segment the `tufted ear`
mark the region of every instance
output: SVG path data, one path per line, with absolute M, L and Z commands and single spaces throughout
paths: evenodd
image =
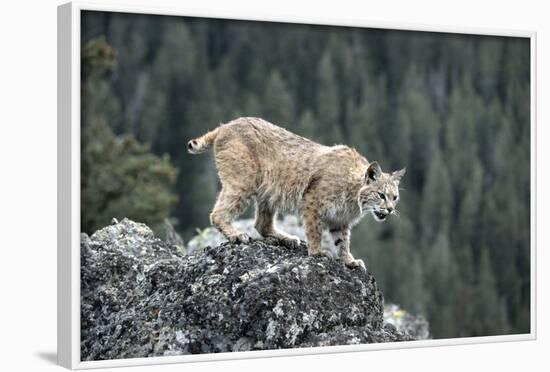
M 382 173 L 382 171 L 379 165 L 376 161 L 373 161 L 369 166 L 366 172 L 365 176 L 365 180 L 368 182 L 375 181 Z
M 396 171 L 394 171 L 391 175 L 392 178 L 398 183 L 400 182 L 401 178 L 405 175 L 406 171 L 406 168 L 403 168 L 403 169 Z

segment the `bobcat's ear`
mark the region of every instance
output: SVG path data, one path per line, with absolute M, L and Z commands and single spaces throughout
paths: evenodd
M 366 180 L 368 184 L 369 182 L 374 181 L 382 174 L 382 171 L 379 165 L 376 161 L 373 161 L 369 166 L 366 172 L 365 176 L 365 180 Z
M 391 176 L 397 183 L 399 183 L 401 179 L 405 174 L 406 172 L 406 168 L 403 168 L 403 169 L 393 172 Z

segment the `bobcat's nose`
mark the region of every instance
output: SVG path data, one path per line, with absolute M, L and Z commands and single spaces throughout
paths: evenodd
M 391 214 L 393 212 L 394 208 L 390 207 L 388 207 L 387 210 L 388 214 Z

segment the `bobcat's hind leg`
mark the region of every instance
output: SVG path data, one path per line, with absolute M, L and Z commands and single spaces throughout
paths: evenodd
M 232 221 L 240 215 L 244 211 L 248 204 L 250 197 L 248 193 L 238 192 L 231 190 L 224 186 L 219 194 L 210 217 L 211 223 L 222 232 L 223 235 L 232 243 L 246 243 L 250 241 L 250 237 L 246 234 L 239 231 L 232 226 Z
M 245 243 L 250 241 L 250 237 L 246 234 L 239 231 L 232 226 L 232 222 L 243 213 L 251 199 L 256 187 L 256 179 L 258 172 L 256 160 L 248 145 L 243 142 L 242 133 L 220 129 L 214 143 L 214 155 L 222 188 L 210 216 L 211 223 L 220 230 L 231 243 Z
M 285 246 L 291 248 L 298 248 L 301 243 L 300 239 L 294 236 L 285 233 L 276 229 L 274 223 L 276 212 L 265 202 L 261 201 L 257 201 L 256 206 L 256 214 L 255 227 L 259 234 L 264 237 L 273 237 L 277 239 Z

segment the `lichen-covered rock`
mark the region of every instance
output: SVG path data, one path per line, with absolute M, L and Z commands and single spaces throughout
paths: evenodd
M 384 308 L 384 322 L 393 325 L 398 330 L 406 333 L 418 340 L 428 339 L 432 338 L 429 332 L 429 324 L 425 318 L 421 315 L 413 315 L 402 309 L 398 305 L 392 304 L 386 304 Z
M 383 324 L 383 298 L 372 275 L 360 268 L 349 269 L 339 261 L 327 258 L 308 257 L 306 247 L 294 250 L 279 246 L 275 240 L 256 240 L 249 244 L 235 245 L 224 243 L 216 247 L 209 247 L 194 255 L 182 256 L 175 247 L 155 238 L 148 226 L 125 219 L 94 233 L 90 238 L 83 233 L 81 241 L 81 352 L 82 360 L 93 360 L 202 353 L 333 345 L 410 340 L 410 336 Z

